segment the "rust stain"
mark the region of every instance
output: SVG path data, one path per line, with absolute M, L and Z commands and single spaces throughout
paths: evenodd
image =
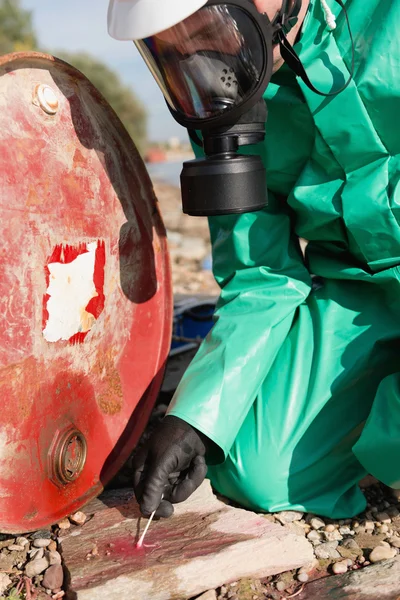
M 87 160 L 82 153 L 79 148 L 76 148 L 74 155 L 73 162 L 73 168 L 79 167 L 83 167 L 87 166 Z
M 32 355 L 20 363 L 10 365 L 4 368 L 0 369 L 0 390 L 3 400 L 8 399 L 12 402 L 5 402 L 2 409 L 4 419 L 21 421 L 26 419 L 30 416 L 34 400 L 40 388 L 40 366 Z
M 36 189 L 32 186 L 30 186 L 26 202 L 26 206 L 36 206 L 41 204 L 41 200 L 38 196 Z
M 103 413 L 111 416 L 120 412 L 123 405 L 123 393 L 120 375 L 115 365 L 115 358 L 111 349 L 102 352 L 98 351 L 97 359 L 92 371 L 97 380 L 96 385 L 96 400 L 100 409 Z

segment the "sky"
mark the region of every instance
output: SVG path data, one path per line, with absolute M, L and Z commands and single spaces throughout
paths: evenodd
M 187 139 L 186 131 L 174 121 L 165 104 L 162 94 L 137 51 L 132 42 L 122 42 L 113 40 L 107 33 L 107 16 L 108 0 L 21 0 L 21 5 L 32 12 L 34 24 L 41 48 L 56 54 L 58 49 L 73 52 L 88 52 L 117 71 L 124 83 L 129 85 L 145 105 L 149 116 L 148 130 L 150 140 L 157 141 L 167 140 L 171 137 L 178 137 L 183 140 Z

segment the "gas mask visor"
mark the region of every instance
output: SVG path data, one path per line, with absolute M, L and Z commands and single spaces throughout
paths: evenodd
M 188 129 L 192 139 L 203 146 L 205 157 L 184 163 L 181 178 L 183 209 L 186 214 L 205 216 L 255 211 L 265 206 L 267 199 L 265 170 L 260 157 L 236 154 L 240 146 L 264 140 L 267 114 L 262 96 L 269 82 L 272 72 L 272 26 L 266 15 L 261 15 L 250 0 L 231 0 L 227 2 L 209 0 L 205 6 L 173 27 L 135 43 L 162 91 L 170 111 L 177 122 Z M 201 140 L 197 132 L 201 132 Z

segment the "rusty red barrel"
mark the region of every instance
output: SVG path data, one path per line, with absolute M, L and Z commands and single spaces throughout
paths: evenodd
M 0 209 L 2 228 L 0 294 L 0 532 L 23 532 L 46 526 L 74 511 L 99 492 L 121 466 L 140 437 L 159 391 L 170 342 L 172 311 L 172 292 L 165 232 L 148 175 L 132 141 L 110 107 L 85 77 L 68 65 L 49 56 L 31 53 L 9 55 L 0 59 Z

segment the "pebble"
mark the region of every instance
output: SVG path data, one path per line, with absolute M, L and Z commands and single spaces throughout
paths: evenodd
M 280 522 L 284 524 L 289 523 L 296 521 L 300 521 L 303 517 L 304 513 L 297 511 L 282 511 L 281 513 L 277 513 L 275 516 Z
M 29 540 L 27 538 L 23 537 L 17 537 L 16 542 L 16 544 L 25 547 L 28 543 L 29 545 Z
M 306 573 L 299 573 L 297 576 L 297 580 L 302 583 L 306 583 L 309 579 L 309 575 Z
M 358 521 L 354 521 L 352 524 L 352 528 L 355 529 L 359 528 L 360 527 L 360 523 Z
M 298 573 L 304 573 L 308 574 L 319 566 L 319 562 L 318 559 L 314 558 L 312 562 L 307 565 L 304 566 L 299 569 Z
M 373 549 L 369 557 L 370 562 L 375 563 L 380 561 L 389 559 L 394 558 L 395 554 L 395 550 L 389 547 L 379 546 L 377 546 L 377 547 Z
M 39 538 L 34 540 L 33 545 L 36 548 L 45 548 L 50 545 L 51 540 L 52 539 L 50 539 Z
M 57 523 L 57 526 L 62 530 L 66 530 L 70 528 L 71 527 L 71 523 L 68 518 L 65 518 L 63 519 Z
M 389 542 L 392 547 L 396 548 L 400 548 L 400 537 L 394 536 L 390 538 Z
M 353 535 L 356 533 L 352 530 L 351 530 L 349 526 L 343 526 L 339 528 L 339 533 L 342 535 Z
M 364 528 L 368 531 L 373 531 L 375 528 L 375 523 L 372 521 L 365 521 L 364 524 Z
M 358 559 L 358 562 L 361 564 L 365 563 L 366 560 L 364 556 L 360 556 Z
M 385 541 L 380 541 L 379 545 L 387 548 L 390 548 L 390 546 L 389 542 Z
M 391 523 L 391 519 L 387 513 L 385 512 L 381 512 L 376 514 L 376 520 L 380 522 L 380 523 L 389 524 Z
M 325 539 L 328 541 L 339 541 L 343 540 L 343 536 L 341 535 L 340 530 L 336 530 L 336 529 L 332 532 L 324 532 Z
M 65 594 L 65 591 L 61 591 L 59 592 L 55 593 L 57 594 L 52 595 L 52 600 L 58 600 L 62 598 Z
M 87 520 L 87 516 L 82 511 L 78 511 L 73 515 L 70 516 L 69 519 L 72 523 L 76 525 L 83 526 Z
M 3 595 L 4 593 L 7 589 L 12 583 L 12 581 L 9 576 L 5 573 L 0 573 L 0 595 Z
M 333 573 L 337 575 L 346 573 L 348 570 L 348 565 L 346 560 L 344 561 L 337 562 L 333 564 L 332 569 Z
M 322 538 L 322 534 L 315 530 L 311 530 L 307 535 L 307 539 L 308 539 L 313 543 L 321 543 Z
M 13 544 L 9 546 L 8 545 L 8 550 L 13 551 L 24 551 L 24 546 L 17 544 Z
M 340 554 L 339 554 L 336 549 L 338 546 L 337 540 L 332 542 L 327 542 L 316 546 L 314 551 L 317 558 L 321 559 L 336 558 L 340 558 Z
M 286 588 L 286 584 L 282 581 L 278 581 L 276 584 L 276 588 L 279 592 L 283 592 Z
M 62 566 L 58 564 L 54 564 L 47 569 L 45 573 L 43 578 L 42 585 L 46 588 L 51 590 L 61 588 L 63 583 L 63 570 Z
M 26 577 L 31 578 L 40 574 L 47 569 L 48 565 L 48 560 L 44 557 L 41 558 L 32 560 L 33 561 L 28 562 L 25 568 Z
M 312 518 L 310 522 L 311 527 L 315 530 L 318 530 L 325 527 L 325 524 L 323 520 L 318 518 Z
M 383 524 L 379 527 L 378 528 L 378 532 L 379 534 L 388 533 L 389 529 L 388 525 L 387 524 Z
M 50 566 L 53 565 L 60 564 L 62 563 L 62 559 L 60 554 L 56 551 L 52 551 L 48 553 L 48 558 Z
M 331 524 L 330 524 L 326 525 L 326 526 L 324 531 L 330 533 L 332 533 L 336 529 L 335 525 Z
M 35 540 L 36 539 L 50 539 L 51 537 L 51 531 L 49 530 L 38 530 L 30 535 L 31 539 Z
M 397 518 L 400 514 L 400 511 L 395 507 L 393 506 L 389 508 L 386 511 L 390 518 L 391 517 L 393 519 Z
M 33 560 L 42 558 L 44 555 L 44 548 L 37 548 L 39 549 L 34 549 L 29 552 L 30 558 Z

